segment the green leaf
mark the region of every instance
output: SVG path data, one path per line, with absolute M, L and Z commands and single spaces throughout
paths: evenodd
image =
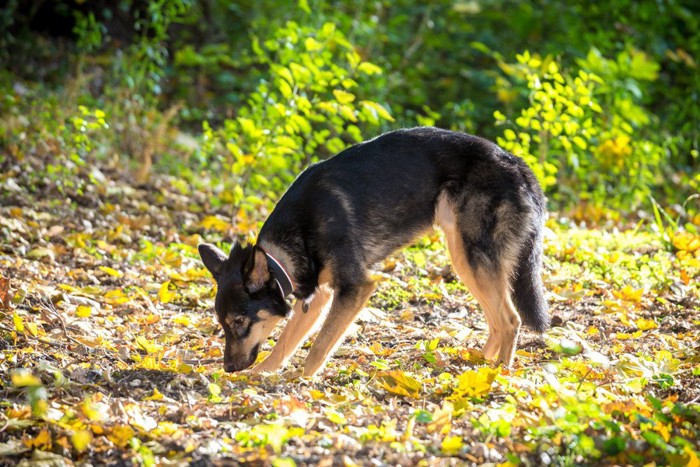
M 343 90 L 336 89 L 332 91 L 332 92 L 336 99 L 340 104 L 348 104 L 354 101 L 356 97 L 354 94 L 348 92 Z
M 359 71 L 368 75 L 381 74 L 383 70 L 378 66 L 369 62 L 363 62 L 359 64 L 358 69 Z
M 347 424 L 347 420 L 345 416 L 339 412 L 331 408 L 327 408 L 324 413 L 326 417 L 330 421 L 335 424 L 339 425 L 343 425 Z
M 381 118 L 390 122 L 394 122 L 395 120 L 391 115 L 384 107 L 379 104 L 375 102 L 363 100 L 364 101 L 360 101 L 360 105 L 364 108 L 372 112 L 377 116 Z
M 626 441 L 621 437 L 613 437 L 603 442 L 602 449 L 605 453 L 611 456 L 615 456 L 626 449 Z

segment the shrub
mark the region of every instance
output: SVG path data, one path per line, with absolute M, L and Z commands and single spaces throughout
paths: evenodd
M 383 121 L 393 121 L 391 115 L 382 105 L 370 100 L 364 100 L 355 94 L 359 81 L 380 74 L 383 70 L 369 62 L 363 61 L 345 36 L 331 23 L 326 23 L 318 30 L 289 22 L 268 39 L 254 38 L 252 48 L 260 63 L 268 68 L 268 79 L 262 79 L 235 118 L 225 120 L 222 127 L 216 130 L 204 121 L 204 157 L 219 159 L 231 173 L 226 185 L 232 194 L 231 199 L 242 219 L 269 209 L 280 194 L 304 166 L 338 152 L 348 145 L 363 140 L 362 128 L 377 126 Z
M 646 201 L 655 183 L 659 182 L 659 169 L 665 157 L 663 149 L 647 136 L 650 130 L 651 117 L 639 103 L 644 96 L 641 82 L 655 80 L 658 66 L 641 52 L 633 50 L 619 54 L 615 60 L 605 58 L 593 49 L 586 58 L 578 61 L 580 68 L 576 71 L 562 70 L 552 57 L 542 57 L 525 52 L 517 56 L 517 64 L 501 63 L 501 67 L 511 79 L 515 88 L 524 82 L 529 105 L 509 119 L 503 112 L 495 112 L 497 122 L 507 127 L 497 140 L 504 148 L 525 159 L 533 169 L 544 188 L 560 208 L 582 201 L 612 208 L 631 209 Z

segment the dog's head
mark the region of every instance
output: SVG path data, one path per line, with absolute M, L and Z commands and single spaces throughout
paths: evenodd
M 198 249 L 204 265 L 212 274 L 218 286 L 215 302 L 215 309 L 218 320 L 223 328 L 225 336 L 224 369 L 228 372 L 239 371 L 252 365 L 256 360 L 261 343 L 270 335 L 278 321 L 287 316 L 290 311 L 277 282 L 271 276 L 266 255 L 262 249 L 256 246 L 243 247 L 235 242 L 228 257 L 218 248 L 209 244 L 200 244 Z

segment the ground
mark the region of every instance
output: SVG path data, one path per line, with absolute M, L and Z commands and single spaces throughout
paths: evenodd
M 0 464 L 38 465 L 41 460 L 54 463 L 223 465 L 246 461 L 256 464 L 382 465 L 547 464 L 656 464 L 698 466 L 700 411 L 700 308 L 697 283 L 700 272 L 700 238 L 690 233 L 666 232 L 653 222 L 604 224 L 591 228 L 553 214 L 547 224 L 545 278 L 554 326 L 544 336 L 523 332 L 514 366 L 507 370 L 484 361 L 480 352 L 488 333 L 480 308 L 452 273 L 439 233 L 423 238 L 418 245 L 394 255 L 376 268 L 377 291 L 346 340 L 318 378 L 302 379 L 299 370 L 307 349 L 302 349 L 280 374 L 225 374 L 222 363 L 222 335 L 213 315 L 213 281 L 196 256 L 199 241 L 220 242 L 254 229 L 231 223 L 230 207 L 210 204 L 211 195 L 168 176 L 154 176 L 149 184 L 134 188 L 118 170 L 106 171 L 79 189 L 62 189 L 30 172 L 11 169 L 4 175 L 0 212 Z M 277 331 L 262 350 L 260 359 L 271 349 Z

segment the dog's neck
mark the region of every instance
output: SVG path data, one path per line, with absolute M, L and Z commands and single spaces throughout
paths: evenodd
M 285 297 L 294 292 L 295 288 L 295 269 L 294 264 L 289 254 L 282 249 L 271 243 L 260 241 L 259 245 L 267 255 L 271 269 Z

